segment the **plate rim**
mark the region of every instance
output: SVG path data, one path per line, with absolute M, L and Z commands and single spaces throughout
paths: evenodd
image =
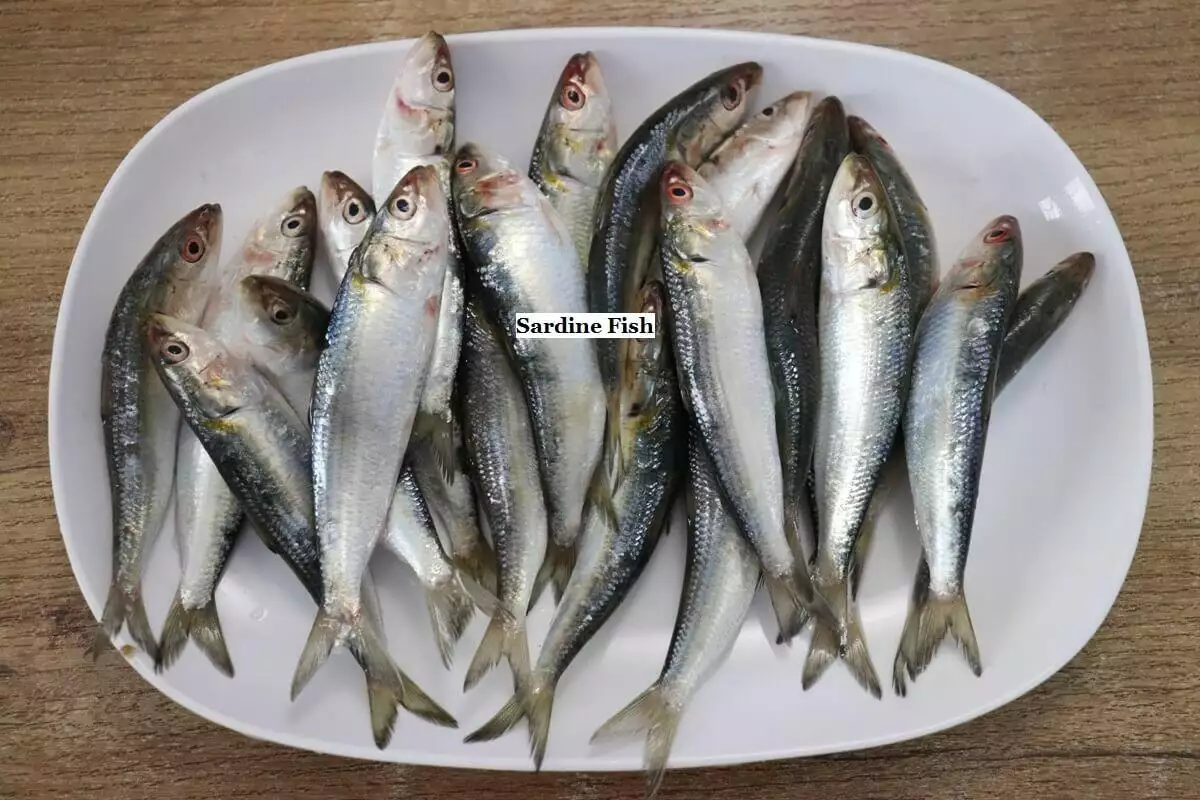
M 733 755 L 671 756 L 669 769 L 682 769 L 743 764 L 857 751 L 913 740 L 953 728 L 1011 703 L 1035 689 L 1071 662 L 1094 637 L 1118 599 L 1139 544 L 1149 500 L 1154 443 L 1154 410 L 1152 365 L 1140 290 L 1119 223 L 1087 169 L 1054 128 L 1034 110 L 1006 90 L 964 69 L 922 55 L 876 45 L 828 38 L 735 29 L 707 29 L 664 26 L 589 26 L 516 28 L 447 34 L 447 42 L 534 42 L 565 37 L 706 39 L 711 40 L 752 39 L 771 46 L 866 52 L 880 58 L 917 63 L 992 95 L 1018 112 L 1030 115 L 1045 128 L 1066 158 L 1077 167 L 1084 187 L 1097 201 L 1096 206 L 1113 221 L 1120 247 L 1119 279 L 1133 286 L 1129 297 L 1137 352 L 1136 370 L 1142 404 L 1149 411 L 1138 420 L 1138 438 L 1145 442 L 1131 459 L 1144 485 L 1136 535 L 1129 538 L 1127 550 L 1119 559 L 1113 556 L 1113 574 L 1120 577 L 1102 610 L 1076 629 L 1089 631 L 1066 660 L 960 714 L 899 734 L 869 737 L 817 746 L 782 748 Z M 74 306 L 74 276 L 95 234 L 95 219 L 110 198 L 112 187 L 148 145 L 178 118 L 194 108 L 249 81 L 295 68 L 377 51 L 399 50 L 416 39 L 408 38 L 348 45 L 299 55 L 253 68 L 202 90 L 168 112 L 138 140 L 116 167 L 96 201 L 77 243 L 61 293 L 52 347 L 48 389 L 48 453 L 55 514 L 72 573 L 93 617 L 102 609 L 102 599 L 89 596 L 80 577 L 79 557 L 64 529 L 65 502 L 60 488 L 66 480 L 61 459 L 54 455 L 62 449 L 62 415 L 54 412 L 62 393 L 67 309 Z M 124 660 L 155 689 L 190 712 L 250 738 L 319 753 L 377 762 L 517 772 L 534 771 L 528 759 L 481 754 L 468 760 L 425 752 L 389 748 L 373 752 L 360 745 L 341 744 L 289 732 L 272 731 L 213 710 L 165 682 L 139 658 Z M 626 757 L 598 753 L 591 757 L 548 757 L 543 771 L 634 771 Z

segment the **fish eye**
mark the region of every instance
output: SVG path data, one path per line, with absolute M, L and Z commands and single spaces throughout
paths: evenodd
M 271 321 L 280 326 L 284 326 L 292 322 L 295 317 L 295 312 L 289 304 L 277 299 L 268 307 L 268 313 Z
M 668 190 L 668 194 L 673 202 L 682 203 L 693 197 L 693 191 L 691 187 L 681 179 L 675 178 L 670 183 Z
M 774 107 L 767 107 L 761 112 L 763 117 L 769 117 L 773 116 L 774 112 Z
M 185 343 L 177 339 L 167 339 L 161 347 L 161 353 L 165 362 L 169 364 L 178 364 L 187 359 L 190 354 L 190 350 Z
M 294 238 L 300 236 L 304 230 L 304 217 L 300 214 L 292 214 L 285 218 L 281 225 L 281 231 L 285 237 Z
M 398 197 L 392 202 L 391 207 L 393 215 L 402 220 L 410 219 L 415 214 L 415 204 L 405 197 Z
M 453 74 L 449 68 L 443 67 L 435 72 L 433 78 L 433 84 L 435 89 L 442 92 L 448 92 L 454 88 L 454 81 Z
M 352 225 L 358 224 L 364 220 L 366 215 L 363 204 L 355 198 L 351 198 L 346 204 L 343 211 L 343 217 L 346 222 Z
M 740 82 L 735 82 L 727 85 L 722 89 L 721 97 L 723 105 L 730 110 L 737 108 L 742 99 L 742 87 Z
M 203 239 L 198 235 L 194 233 L 189 235 L 182 245 L 180 250 L 182 258 L 189 263 L 195 263 L 201 260 L 206 250 L 206 246 Z
M 569 110 L 580 110 L 586 103 L 586 96 L 575 83 L 567 83 L 564 87 L 560 98 L 560 102 L 563 107 Z
M 854 198 L 851 205 L 854 216 L 860 219 L 868 219 L 874 216 L 878 210 L 878 201 L 872 193 L 868 192 L 862 192 Z
M 1001 228 L 997 228 L 989 231 L 984 235 L 983 240 L 985 244 L 998 244 L 1008 240 L 1010 237 L 1009 231 Z
M 477 162 L 475 159 L 467 158 L 463 158 L 456 163 L 455 168 L 457 173 L 461 175 L 469 174 L 471 172 L 477 167 Z

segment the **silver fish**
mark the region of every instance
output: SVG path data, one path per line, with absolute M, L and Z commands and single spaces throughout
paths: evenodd
M 323 601 L 294 676 L 292 697 L 297 695 L 337 644 L 344 645 L 370 663 L 383 666 L 386 654 L 363 620 L 360 590 L 367 563 L 379 539 L 401 467 L 432 351 L 448 251 L 449 227 L 446 204 L 435 169 L 419 165 L 401 179 L 355 254 L 335 301 L 325 348 L 319 360 L 312 402 L 312 464 L 315 522 L 322 549 Z
M 976 676 L 982 673 L 981 659 L 964 592 L 963 583 L 1002 341 L 1017 299 L 1022 265 L 1021 229 L 1015 217 L 1001 216 L 991 222 L 966 248 L 939 287 L 919 323 L 910 394 L 905 413 L 903 431 L 916 520 L 923 548 L 909 610 L 893 668 L 893 686 L 898 695 L 906 694 L 906 677 L 913 680 L 925 670 L 947 633 L 958 642 Z
M 179 435 L 176 462 L 176 517 L 175 534 L 183 574 L 163 628 L 155 669 L 160 671 L 170 666 L 180 655 L 189 638 L 193 638 L 216 667 L 227 675 L 234 673 L 221 630 L 214 594 L 227 558 L 244 516 L 228 486 L 196 437 L 186 428 Z M 271 212 L 256 222 L 232 261 L 219 269 L 214 293 L 201 320 L 202 326 L 239 356 L 250 356 L 250 336 L 256 327 L 257 314 L 246 314 L 240 298 L 240 280 L 253 273 L 274 276 L 305 286 L 308 282 L 315 253 L 317 223 L 315 199 L 306 187 L 292 190 Z
M 587 263 L 589 311 L 603 313 L 620 313 L 632 305 L 649 272 L 652 250 L 658 245 L 658 193 L 654 185 L 667 161 L 675 157 L 695 167 L 739 124 L 749 109 L 749 101 L 762 78 L 762 66 L 751 61 L 716 71 L 681 92 L 649 116 L 619 149 L 602 185 L 595 218 L 595 232 Z M 600 371 L 611 403 L 615 401 L 620 379 L 619 340 L 597 340 Z
M 515 678 L 519 680 L 529 671 L 529 655 L 525 624 L 526 612 L 532 602 L 534 581 L 547 549 L 548 521 L 533 432 L 523 389 L 505 353 L 502 334 L 488 320 L 479 298 L 472 296 L 468 301 L 461 382 L 462 386 L 464 435 L 468 467 L 493 537 L 498 565 L 497 596 L 502 612 L 493 618 L 468 669 L 464 688 L 470 689 L 503 657 L 507 658 Z
M 475 613 L 475 601 L 463 585 L 455 568 L 442 547 L 427 504 L 411 466 L 406 466 L 402 471 L 388 511 L 382 544 L 410 567 L 423 587 L 439 654 L 444 666 L 450 667 L 454 648 Z
M 455 77 L 448 46 L 441 35 L 431 31 L 422 36 L 411 48 L 394 81 L 377 133 L 373 165 L 373 193 L 379 203 L 391 192 L 397 180 L 417 165 L 436 167 L 448 203 L 450 196 L 449 157 L 453 150 L 455 131 Z M 412 438 L 429 442 L 427 455 L 436 459 L 447 481 L 453 479 L 457 446 L 452 398 L 455 374 L 461 349 L 463 302 L 462 267 L 452 221 L 448 239 L 450 255 L 445 274 L 436 338 Z
M 531 417 L 550 523 L 551 542 L 543 569 L 560 594 L 571 571 L 586 494 L 608 490 L 595 478 L 601 450 L 605 420 L 604 393 L 591 340 L 519 338 L 515 315 L 526 312 L 568 314 L 586 311 L 586 285 L 573 245 L 556 212 L 532 182 L 501 157 L 474 145 L 466 145 L 458 152 L 454 172 L 454 195 L 459 225 L 487 313 L 501 331 L 523 387 Z M 611 508 L 611 497 L 604 505 Z
M 654 282 L 644 287 L 639 311 L 656 315 L 656 338 L 636 341 L 631 366 L 626 370 L 622 390 L 623 405 L 631 416 L 623 421 L 628 449 L 606 456 L 630 460 L 613 498 L 617 524 L 610 524 L 605 515 L 592 506 L 585 514 L 578 559 L 533 670 L 493 719 L 467 738 L 467 742 L 494 739 L 527 716 L 535 767 L 540 769 L 547 745 L 551 712 L 558 681 L 580 651 L 618 609 L 647 564 L 665 526 L 677 490 L 684 456 L 686 428 L 669 342 L 661 325 L 664 296 L 662 285 Z
M 376 207 L 369 193 L 341 171 L 328 171 L 323 173 L 318 196 L 318 210 L 323 248 L 335 278 L 340 283 L 348 267 L 351 255 L 369 228 L 376 212 Z
M 728 222 L 743 240 L 749 239 L 769 204 L 787 175 L 799 151 L 812 96 L 807 92 L 794 92 L 766 108 L 739 128 L 715 149 L 696 170 L 722 200 Z
M 807 618 L 807 609 L 817 607 L 802 552 L 790 541 L 784 527 L 782 478 L 758 283 L 744 242 L 725 219 L 720 199 L 694 170 L 674 161 L 662 173 L 663 265 L 673 322 L 672 336 L 684 402 L 730 502 L 730 510 L 761 559 L 765 580 L 779 624 L 781 642 L 794 638 Z
M 193 326 L 159 315 L 154 318 L 148 337 L 155 356 L 155 365 L 192 431 L 200 439 L 268 547 L 283 558 L 318 604 L 322 602 L 321 551 L 314 524 L 309 430 L 280 392 L 247 360 L 234 355 L 213 337 Z M 362 637 L 381 645 L 375 649 L 350 647 L 365 675 L 373 734 L 381 749 L 389 742 L 399 705 L 434 723 L 454 727 L 454 719 L 399 670 L 382 648 L 383 626 L 368 575 L 362 585 L 365 626 Z
M 611 97 L 604 82 L 598 59 L 590 52 L 572 55 L 562 72 L 545 114 L 532 155 L 529 174 L 561 217 L 572 237 L 582 265 L 587 263 L 592 237 L 596 203 L 605 174 L 616 153 L 617 137 Z
M 679 609 L 663 669 L 658 680 L 596 731 L 591 742 L 606 741 L 644 732 L 646 736 L 644 760 L 647 772 L 648 794 L 651 798 L 660 787 L 679 722 L 689 701 L 730 654 L 748 614 L 760 579 L 759 558 L 738 529 L 738 525 L 723 501 L 723 490 L 697 430 L 692 431 L 689 448 L 687 559 Z
M 497 591 L 497 566 L 495 553 L 480 529 L 475 493 L 468 475 L 465 449 L 461 443 L 461 430 L 456 436 L 457 451 L 454 460 L 448 465 L 451 473 L 448 477 L 433 457 L 423 457 L 418 453 L 412 462 L 417 483 L 425 497 L 438 530 L 442 532 L 449 545 L 450 557 L 457 571 L 493 596 Z
M 816 626 L 801 681 L 807 690 L 841 654 L 860 684 L 878 698 L 879 683 L 866 646 L 849 586 L 856 545 L 899 427 L 908 386 L 918 291 L 911 285 L 894 220 L 878 176 L 865 157 L 853 153 L 843 160 L 832 186 L 824 211 L 818 336 L 821 373 L 813 469 L 818 525 L 818 545 L 813 571 L 815 587 L 833 608 L 840 630 L 820 623 Z
M 141 594 L 141 577 L 147 555 L 160 532 L 172 493 L 179 414 L 152 367 L 146 344 L 146 329 L 151 313 L 172 313 L 194 322 L 203 314 L 210 288 L 206 271 L 219 260 L 222 214 L 218 204 L 202 205 L 179 220 L 153 245 L 122 288 L 111 315 L 103 347 L 100 408 L 111 493 L 113 551 L 112 580 L 98 632 L 88 651 L 94 656 L 128 622 L 131 637 L 152 658 L 157 658 L 157 644 L 148 622 Z

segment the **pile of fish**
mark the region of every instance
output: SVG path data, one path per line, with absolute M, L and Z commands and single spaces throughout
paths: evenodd
M 978 231 L 939 231 L 962 243 L 960 257 L 942 277 L 929 215 L 913 182 L 883 137 L 834 98 L 796 91 L 750 116 L 763 68 L 747 62 L 710 74 L 664 104 L 618 147 L 611 96 L 592 53 L 572 56 L 554 87 L 528 169 L 479 144 L 455 144 L 455 75 L 446 41 L 430 32 L 413 46 L 398 71 L 378 129 L 370 193 L 341 172 L 325 172 L 316 197 L 302 186 L 257 223 L 233 258 L 220 262 L 221 208 L 207 204 L 186 215 L 157 241 L 121 291 L 105 340 L 101 408 L 113 498 L 113 579 L 95 649 L 127 625 L 133 640 L 165 670 L 191 640 L 227 676 L 237 660 L 224 641 L 213 595 L 243 520 L 287 563 L 314 601 L 314 620 L 291 682 L 293 699 L 337 647 L 347 648 L 364 671 L 374 740 L 386 747 L 400 706 L 438 725 L 457 726 L 453 717 L 411 680 L 389 654 L 368 562 L 381 547 L 408 564 L 424 589 L 436 643 L 445 664 L 477 609 L 491 618 L 466 675 L 466 690 L 503 659 L 511 669 L 514 696 L 467 741 L 491 740 L 526 719 L 535 765 L 543 763 L 557 681 L 638 581 L 678 500 L 687 511 L 686 573 L 675 628 L 660 678 L 596 732 L 597 739 L 644 732 L 651 789 L 658 787 L 684 707 L 732 646 L 760 583 L 774 608 L 780 644 L 813 630 L 799 682 L 807 689 L 838 660 L 876 697 L 882 692 L 854 602 L 890 461 L 906 462 L 923 553 L 891 679 L 902 696 L 949 635 L 978 675 L 983 665 L 962 585 L 993 397 L 1062 323 L 1090 279 L 1094 261 L 1086 252 L 1069 256 L 1019 295 L 1023 240 L 1017 219 L 1000 215 Z M 653 339 L 519 338 L 518 314 L 648 312 L 658 321 Z M 140 591 L 142 568 L 173 495 L 182 574 L 160 637 L 149 626 Z M 557 607 L 542 647 L 529 648 L 526 612 L 548 587 Z M 319 249 L 341 283 L 331 310 L 306 291 Z

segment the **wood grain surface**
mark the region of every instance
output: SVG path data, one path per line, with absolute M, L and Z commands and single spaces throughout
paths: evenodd
M 950 731 L 905 744 L 843 756 L 671 773 L 662 798 L 1058 798 L 1200 798 L 1200 302 L 1197 234 L 1200 200 L 1200 5 L 1162 0 L 1099 0 L 1085 5 L 1056 0 L 871 2 L 860 0 L 754 0 L 747 4 L 701 0 L 656 4 L 633 0 L 408 0 L 198 0 L 179 4 L 138 0 L 0 0 L 0 520 L 0 798 L 74 797 L 243 798 L 266 796 L 348 798 L 491 797 L 641 797 L 643 780 L 635 774 L 504 774 L 372 764 L 315 755 L 242 738 L 172 704 L 112 655 L 94 665 L 82 656 L 94 624 L 71 575 L 53 511 L 46 442 L 46 388 L 55 314 L 74 246 L 95 200 L 125 152 L 166 112 L 199 91 L 253 67 L 318 49 L 415 35 L 432 26 L 445 32 L 516 27 L 621 24 L 724 27 L 810 34 L 889 46 L 939 59 L 983 76 L 1015 94 L 1055 126 L 1089 169 L 1121 224 L 1140 284 L 1154 363 L 1157 443 L 1150 500 L 1141 543 L 1124 589 L 1103 627 L 1080 655 L 1043 686 L 1001 710 Z

